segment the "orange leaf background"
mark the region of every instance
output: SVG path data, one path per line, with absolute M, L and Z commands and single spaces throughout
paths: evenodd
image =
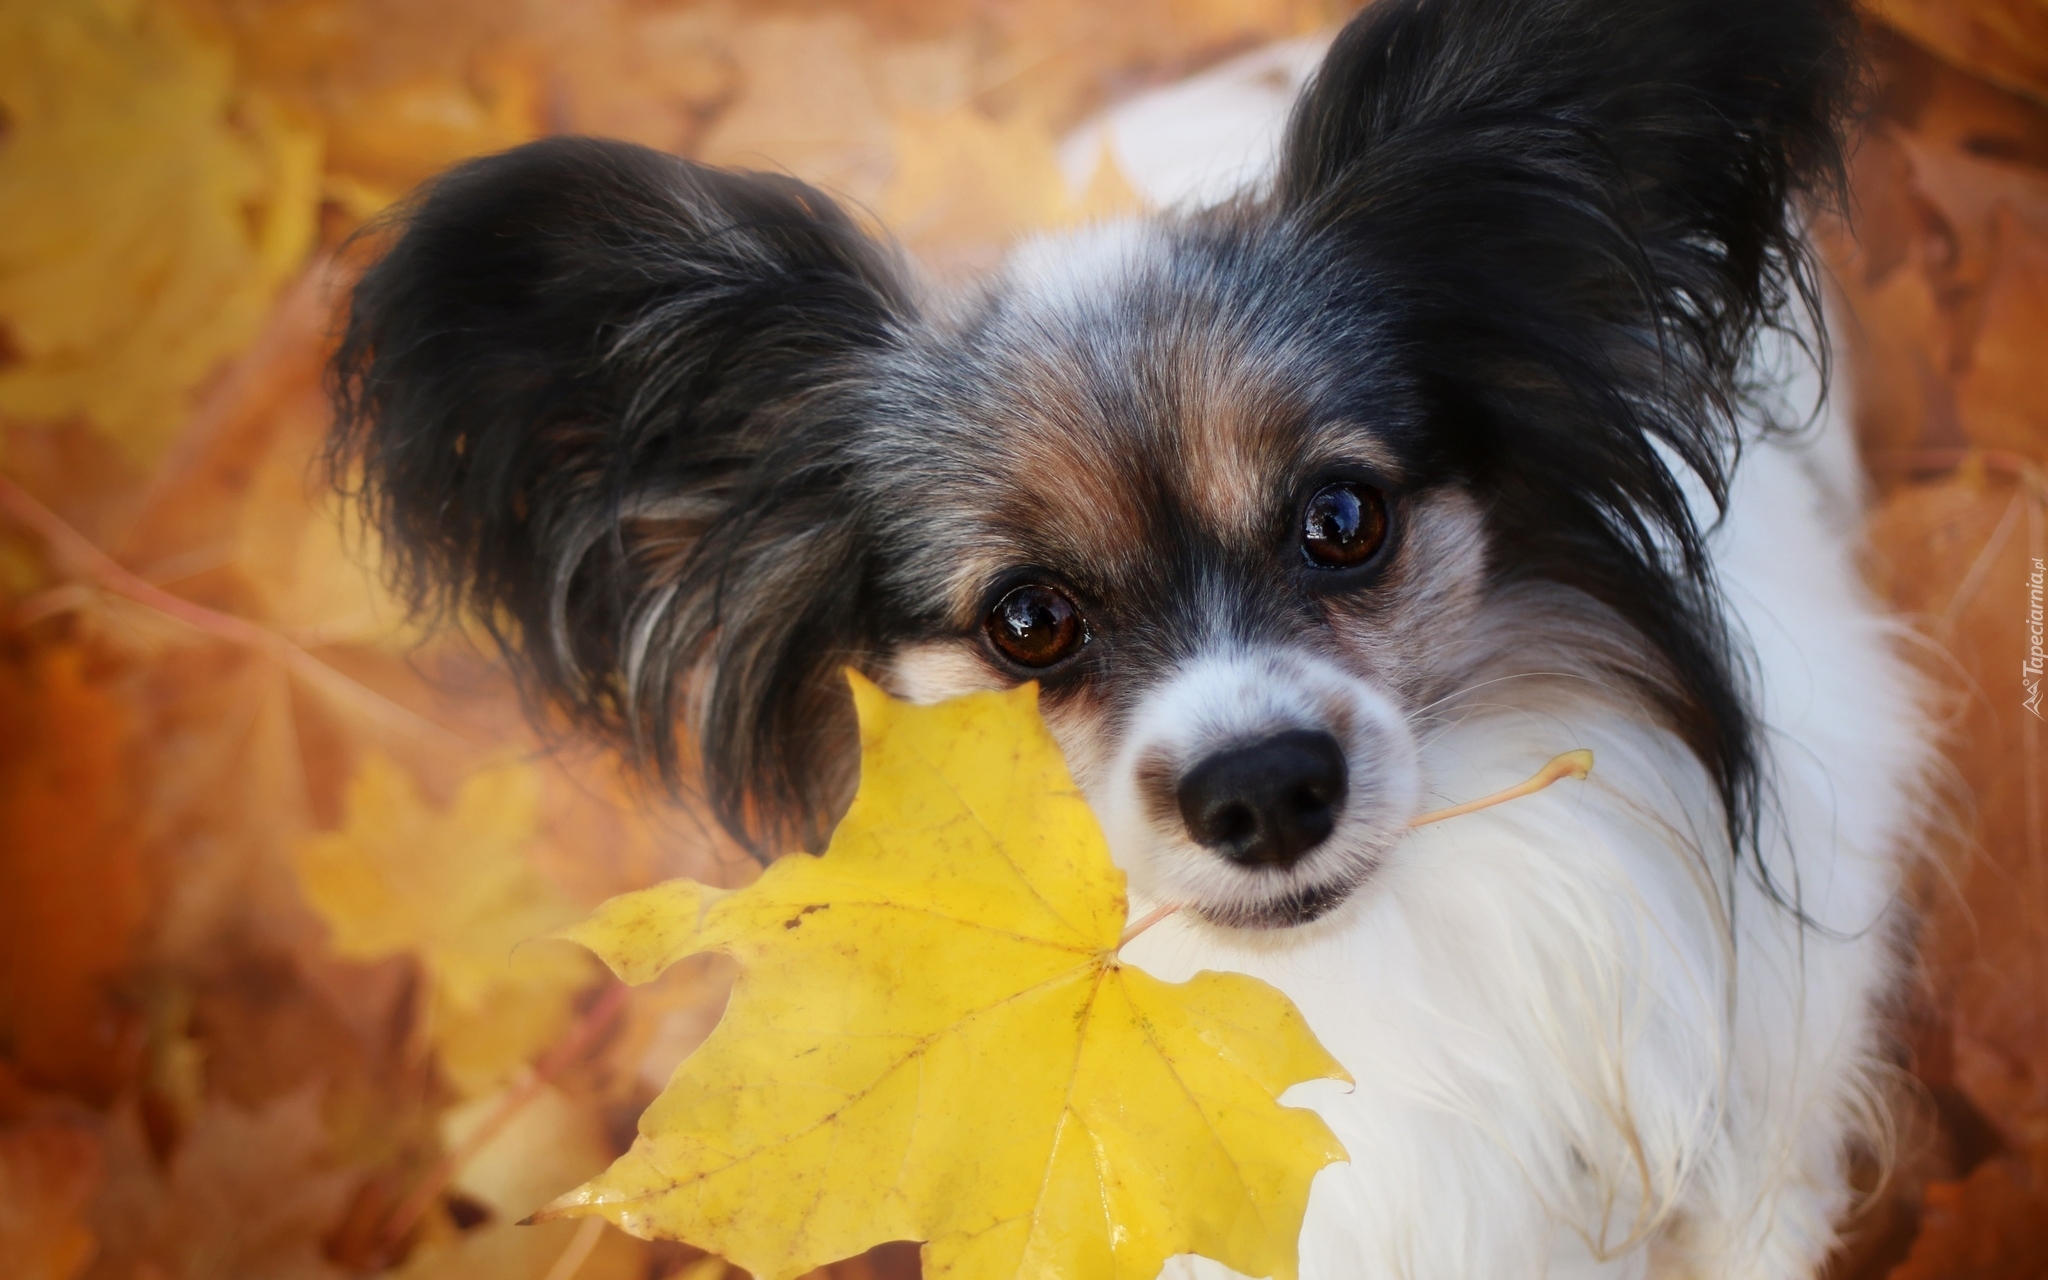
M 536 741 L 497 669 L 459 637 L 412 635 L 375 584 L 376 545 L 323 488 L 313 466 L 328 416 L 319 380 L 354 229 L 414 184 L 460 158 L 559 130 L 615 135 L 713 162 L 785 168 L 867 207 L 942 277 L 987 267 L 1017 235 L 1139 205 L 1112 161 L 1077 191 L 1060 168 L 1059 142 L 1096 111 L 1264 43 L 1323 30 L 1347 16 L 1348 0 L 528 0 L 19 0 L 0 13 L 0 1260 L 33 1280 L 190 1280 L 220 1276 L 713 1280 L 723 1263 L 578 1224 L 511 1225 L 623 1149 L 639 1109 L 717 1017 L 728 975 L 705 963 L 628 994 L 572 961 L 507 947 L 500 935 L 676 874 L 739 884 L 753 867 L 691 808 L 644 794 L 604 754 Z M 2039 0 L 1883 0 L 1871 9 L 1882 85 L 1853 173 L 1855 230 L 1825 226 L 1862 442 L 1879 485 L 1867 539 L 1871 576 L 1914 624 L 1944 689 L 1953 783 L 1941 860 L 1923 884 L 1925 961 L 1908 1005 L 1896 1152 L 1832 1271 L 1841 1278 L 2036 1277 L 2048 1270 L 2048 765 L 2018 691 L 2028 558 L 2048 555 L 2048 8 Z M 829 1269 L 840 1278 L 914 1275 L 915 1250 L 891 1245 Z M 445 881 L 417 882 L 384 850 L 409 839 L 448 849 Z M 468 904 L 445 922 L 406 912 L 424 893 Z M 489 802 L 513 776 L 530 807 Z

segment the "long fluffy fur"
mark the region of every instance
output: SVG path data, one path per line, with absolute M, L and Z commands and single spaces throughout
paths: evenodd
M 1024 679 L 981 635 L 981 618 L 1017 582 L 1053 584 L 1088 618 L 1088 644 L 1042 674 L 1042 705 L 1140 898 L 1192 906 L 1138 943 L 1148 968 L 1243 968 L 1287 989 L 1358 1085 L 1304 1090 L 1354 1155 L 1318 1179 L 1303 1243 L 1306 1276 L 1812 1276 L 1848 1200 L 1844 1152 L 1869 1132 L 1881 1006 L 1900 966 L 1896 895 L 1926 751 L 1914 693 L 1848 554 L 1857 479 L 1816 381 L 1786 389 L 1787 368 L 1826 369 L 1801 212 L 1834 193 L 1857 62 L 1845 0 L 1380 0 L 1341 34 L 1296 108 L 1269 179 L 1233 200 L 1029 245 L 981 289 L 934 295 L 822 194 L 782 177 L 721 172 L 619 144 L 560 138 L 459 167 L 410 202 L 354 296 L 337 367 L 336 469 L 357 475 L 417 605 L 479 616 L 536 697 L 676 782 L 700 773 L 721 820 L 765 850 L 820 841 L 855 776 L 843 665 L 925 700 Z M 1208 754 L 1301 728 L 1336 739 L 1352 780 L 1330 836 L 1293 866 L 1246 868 L 1192 842 L 1170 796 Z M 1334 476 L 1384 493 L 1394 532 L 1370 565 L 1333 578 L 1303 564 L 1300 504 Z M 1581 744 L 1599 756 L 1594 782 L 1406 836 L 1405 819 L 1429 799 L 1469 799 Z
M 823 194 L 787 178 L 710 170 L 626 144 L 558 138 L 465 164 L 422 190 L 396 218 L 404 233 L 355 289 L 335 367 L 338 472 L 360 466 L 365 501 L 386 535 L 398 584 L 418 607 L 468 610 L 497 638 L 531 691 L 585 729 L 612 736 L 671 784 L 691 759 L 675 732 L 689 675 L 708 798 L 724 823 L 770 848 L 781 838 L 812 840 L 846 778 L 829 725 L 846 719 L 836 671 L 884 643 L 860 605 L 870 571 L 834 446 L 851 431 L 841 381 L 854 352 L 880 345 L 915 315 L 892 258 Z
M 1573 585 L 1618 611 L 1667 658 L 1668 672 L 1651 693 L 1716 775 L 1733 835 L 1755 834 L 1758 749 L 1716 603 L 1710 564 L 1670 456 L 1722 502 L 1737 445 L 1743 366 L 1755 337 L 1797 305 L 1817 306 L 1792 196 L 1828 197 L 1839 183 L 1839 122 L 1853 81 L 1849 6 L 1840 3 L 1606 4 L 1575 0 L 1521 0 L 1514 4 L 1395 0 L 1374 6 L 1344 32 L 1295 112 L 1284 147 L 1274 200 L 1311 235 L 1344 241 L 1362 268 L 1360 286 L 1393 299 L 1436 407 L 1430 446 L 1494 495 L 1497 525 L 1521 546 L 1513 571 Z

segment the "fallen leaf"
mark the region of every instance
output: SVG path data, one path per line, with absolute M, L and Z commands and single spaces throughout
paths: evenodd
M 357 960 L 416 953 L 429 974 L 433 992 L 429 1031 L 456 1086 L 470 1095 L 491 1088 L 559 1035 L 569 1020 L 569 998 L 594 976 L 585 956 L 548 942 L 524 945 L 573 917 L 576 910 L 533 867 L 529 854 L 537 826 L 540 781 L 533 769 L 517 765 L 486 769 L 467 778 L 447 811 L 431 809 L 410 777 L 387 757 L 372 752 L 349 787 L 344 828 L 310 838 L 300 847 L 297 863 L 303 893 L 328 925 L 335 953 Z
M 1851 170 L 1851 227 L 1825 223 L 1821 240 L 1843 303 L 1835 329 L 1845 340 L 1858 432 L 1885 485 L 1899 477 L 1895 450 L 1972 444 L 2029 450 L 2030 426 L 2024 407 L 2038 399 L 2038 389 L 2015 375 L 2014 358 L 2037 347 L 2039 257 L 2048 238 L 2048 108 L 1984 83 L 1895 36 L 1878 44 L 1887 88 L 1855 152 Z
M 570 931 L 633 983 L 696 951 L 726 951 L 742 970 L 723 1021 L 642 1118 L 640 1139 L 608 1172 L 556 1202 L 552 1215 L 602 1215 L 635 1234 L 686 1239 L 770 1280 L 784 1280 L 889 1239 L 923 1239 L 926 1276 L 1153 1276 L 1174 1253 L 1210 1256 L 1246 1274 L 1291 1278 L 1311 1177 L 1344 1153 L 1318 1116 L 1275 1101 L 1293 1083 L 1344 1075 L 1280 993 L 1247 976 L 1205 973 L 1176 986 L 1120 963 L 1116 955 L 1127 912 L 1123 878 L 1038 712 L 1035 685 L 924 708 L 898 703 L 855 676 L 863 748 L 862 785 L 824 856 L 790 855 L 739 892 L 679 881 L 613 900 Z
M 2003 206 L 1993 218 L 1994 238 L 2000 249 L 1996 270 L 1986 290 L 1981 326 L 1969 366 L 1957 383 L 1957 405 L 1973 441 L 1983 447 L 2048 457 L 2041 440 L 2043 424 L 2048 422 L 2048 384 L 2040 375 L 2048 324 L 2048 237 L 2034 232 Z M 2042 195 L 2048 197 L 2048 180 L 2042 182 Z M 2048 198 L 2040 202 L 2048 214 Z
M 862 201 L 874 198 L 891 168 L 890 128 L 874 81 L 867 70 L 873 55 L 872 37 L 852 14 L 830 12 L 813 16 L 764 18 L 741 29 L 731 38 L 739 85 L 736 100 L 703 137 L 701 158 L 712 164 L 760 170 L 783 171 Z
M 341 1280 L 343 1274 L 322 1256 L 320 1240 L 343 1213 L 353 1178 L 332 1164 L 318 1086 L 310 1086 L 252 1111 L 216 1100 L 204 1112 L 171 1163 L 163 1215 L 149 1250 L 150 1259 L 174 1280 L 215 1280 L 220 1277 L 262 1276 L 267 1280 Z
M 131 1095 L 100 1117 L 95 1135 L 100 1148 L 103 1173 L 87 1213 L 87 1223 L 96 1238 L 96 1252 L 79 1280 L 161 1280 L 161 1267 L 153 1278 L 148 1271 L 148 1247 L 163 1226 L 166 1191 L 162 1149 L 153 1146 L 135 1099 Z
M 2039 0 L 1870 0 L 1869 7 L 1882 19 L 1953 62 L 2004 86 L 2048 102 L 2048 7 Z
M 262 95 L 237 89 L 228 51 L 201 40 L 166 6 L 97 0 L 23 0 L 0 10 L 0 100 L 9 128 L 0 156 L 0 308 L 14 359 L 0 370 L 0 411 L 44 421 L 82 415 L 141 460 L 151 460 L 169 443 L 200 381 L 255 336 L 275 291 L 299 268 L 314 240 L 320 149 L 319 136 L 287 122 Z
M 651 8 L 636 4 L 588 3 L 557 8 L 550 16 L 562 25 L 548 37 L 555 56 L 550 101 L 569 131 L 623 139 L 678 154 L 697 152 L 706 129 L 737 94 L 740 76 L 731 40 L 741 15 L 725 5 Z
M 11 1280 L 73 1280 L 95 1253 L 96 1241 L 83 1216 L 101 1177 L 101 1145 L 90 1131 L 64 1122 L 33 1120 L 0 1130 L 0 1258 L 7 1259 Z
M 2048 1199 L 2024 1161 L 2007 1157 L 1984 1162 L 1961 1182 L 1935 1182 L 1927 1187 L 1920 1232 L 1906 1260 L 1891 1272 L 1888 1280 L 2036 1280 L 2048 1272 Z
M 1941 722 L 1955 786 L 1928 834 L 1933 853 L 1917 893 L 1920 1009 L 1913 1062 L 1925 1100 L 1924 1139 L 1902 1143 L 1900 1168 L 1876 1192 L 1859 1247 L 1829 1265 L 1838 1280 L 1954 1280 L 2039 1274 L 2041 1203 L 2033 1173 L 2048 1150 L 2048 898 L 2043 897 L 2043 733 L 2023 705 L 2025 587 L 2031 556 L 2048 555 L 2048 494 L 2026 464 L 2048 458 L 2037 357 L 2048 306 L 2048 108 L 1960 34 L 1993 13 L 2043 8 L 2034 0 L 1945 3 L 1886 0 L 1879 13 L 1934 51 L 1880 31 L 1877 112 L 1852 161 L 1854 237 L 1838 229 L 1820 237 L 1843 302 L 1836 328 L 1846 339 L 1857 428 L 1881 494 L 1865 531 L 1877 588 L 1923 632 L 1927 675 L 1944 693 Z
M 130 1081 L 136 1063 L 134 1027 L 116 988 L 136 956 L 151 903 L 137 810 L 139 793 L 126 756 L 136 712 L 76 646 L 28 652 L 18 661 L 0 662 L 0 1049 L 24 1075 L 40 1084 L 103 1103 Z
M 551 751 L 545 781 L 541 828 L 544 837 L 534 852 L 537 867 L 578 902 L 591 903 L 680 876 L 728 880 L 732 870 L 758 870 L 757 860 L 700 812 L 650 786 L 615 752 L 591 749 Z
M 482 61 L 480 75 L 456 79 L 441 75 L 425 75 L 392 83 L 364 86 L 327 113 L 332 166 L 326 189 L 359 217 L 369 216 L 425 179 L 464 159 L 526 142 L 540 133 L 539 87 L 530 71 L 518 61 Z
M 550 5 L 531 10 L 480 0 L 441 0 L 429 5 L 397 0 L 151 0 L 180 10 L 203 34 L 233 49 L 237 77 L 326 135 L 322 195 L 359 219 L 440 170 L 464 158 L 524 142 L 544 131 L 544 68 L 534 64 L 518 36 L 547 21 Z

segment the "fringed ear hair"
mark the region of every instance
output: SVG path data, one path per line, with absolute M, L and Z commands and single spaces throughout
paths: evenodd
M 1840 127 L 1855 78 L 1854 17 L 1846 0 L 1378 0 L 1341 34 L 1291 120 L 1270 204 L 1280 217 L 1340 259 L 1395 316 L 1450 446 L 1445 463 L 1481 478 L 1498 498 L 1497 523 L 1518 548 L 1512 564 L 1582 589 L 1625 617 L 1657 650 L 1667 671 L 1643 688 L 1718 775 L 1737 844 L 1755 835 L 1757 748 L 1741 692 L 1735 646 L 1722 631 L 1701 528 L 1688 485 L 1723 503 L 1752 346 L 1760 331 L 1804 307 L 1819 321 L 1795 196 L 1832 194 L 1841 182 Z
M 396 579 L 418 609 L 468 611 L 491 631 L 533 697 L 564 710 L 577 725 L 611 735 L 665 782 L 679 781 L 695 730 L 708 799 L 727 826 L 760 845 L 816 840 L 845 782 L 832 745 L 852 727 L 839 667 L 872 643 L 854 600 L 868 571 L 837 451 L 852 411 L 837 390 L 894 337 L 911 310 L 893 257 L 823 194 L 786 177 L 717 171 L 626 144 L 562 137 L 470 162 L 434 181 L 398 215 L 394 245 L 357 285 L 334 368 L 337 472 L 360 470 L 363 496 L 387 540 Z

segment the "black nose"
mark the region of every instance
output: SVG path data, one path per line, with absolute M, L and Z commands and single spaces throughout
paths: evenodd
M 1192 839 L 1243 865 L 1289 867 L 1328 836 L 1343 805 L 1347 787 L 1346 759 L 1337 740 L 1325 731 L 1294 730 L 1208 756 L 1183 777 L 1177 790 L 1180 810 Z

